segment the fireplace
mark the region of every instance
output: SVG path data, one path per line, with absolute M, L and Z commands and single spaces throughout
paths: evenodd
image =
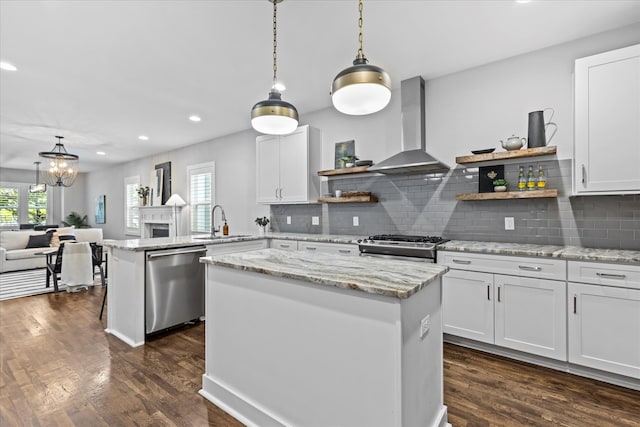
M 180 216 L 181 206 L 146 206 L 139 208 L 141 229 L 141 238 L 172 237 L 181 235 Z

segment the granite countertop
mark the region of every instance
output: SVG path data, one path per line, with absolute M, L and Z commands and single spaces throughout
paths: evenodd
M 168 249 L 201 245 L 219 244 L 266 239 L 281 239 L 305 241 L 329 243 L 350 244 L 356 244 L 358 239 L 363 237 L 348 235 L 332 235 L 310 234 L 284 233 L 268 233 L 263 236 L 247 234 L 235 234 L 213 238 L 206 234 L 198 235 L 163 238 L 118 240 L 104 240 L 103 245 L 108 247 L 132 251 L 138 251 Z
M 367 257 L 357 257 L 300 251 L 287 251 L 275 249 L 258 250 L 206 257 L 199 259 L 203 263 L 210 264 L 259 273 L 288 278 L 334 287 L 359 290 L 365 292 L 403 299 L 409 297 L 448 271 L 448 267 L 430 263 L 391 259 Z
M 542 245 L 528 244 L 453 240 L 437 246 L 439 250 L 506 255 L 550 257 L 568 260 L 608 262 L 615 263 L 621 263 L 640 264 L 640 251 L 629 250 L 587 248 L 576 246 Z

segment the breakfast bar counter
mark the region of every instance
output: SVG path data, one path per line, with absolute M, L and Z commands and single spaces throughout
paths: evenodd
M 271 249 L 253 251 L 200 258 L 207 265 L 205 350 L 206 362 L 201 394 L 247 425 L 444 426 L 447 420 L 446 408 L 443 403 L 441 297 L 441 276 L 447 271 L 446 267 L 431 263 Z

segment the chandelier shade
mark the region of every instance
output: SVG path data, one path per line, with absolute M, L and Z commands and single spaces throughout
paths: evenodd
M 362 0 L 359 0 L 359 30 L 359 48 L 353 65 L 343 70 L 335 77 L 331 87 L 332 103 L 337 110 L 347 115 L 365 115 L 374 113 L 381 110 L 387 106 L 391 98 L 391 81 L 389 75 L 380 67 L 368 64 L 368 61 L 363 52 L 362 33 L 363 20 L 362 15 L 363 5 Z
M 273 6 L 273 84 L 267 100 L 261 101 L 255 104 L 251 110 L 251 123 L 253 128 L 257 131 L 264 134 L 279 135 L 283 135 L 291 133 L 297 128 L 299 120 L 298 111 L 292 104 L 282 100 L 281 92 L 278 89 L 280 82 L 277 81 L 277 4 L 284 0 L 268 0 Z
M 42 179 L 47 185 L 56 186 L 67 187 L 71 186 L 77 177 L 79 161 L 79 156 L 67 152 L 63 144 L 60 142 L 64 137 L 57 135 L 58 141 L 50 152 L 40 152 L 39 156 L 45 159 L 44 168 L 42 175 Z
M 36 166 L 36 179 L 35 184 L 33 184 L 29 185 L 29 192 L 32 193 L 37 193 L 46 192 L 46 184 L 42 183 L 40 183 L 40 174 L 39 165 L 42 163 L 38 161 L 34 162 Z

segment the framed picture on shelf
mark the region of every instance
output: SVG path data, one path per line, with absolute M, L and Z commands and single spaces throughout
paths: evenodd
M 348 156 L 355 156 L 355 140 L 348 140 L 350 141 L 339 142 L 335 144 L 335 169 L 340 169 L 345 167 L 342 158 Z
M 99 195 L 96 197 L 95 214 L 95 224 L 106 224 L 106 208 L 105 203 L 106 195 Z
M 169 198 L 171 193 L 171 162 L 167 162 L 155 165 L 155 178 L 153 186 L 155 190 L 152 198 L 154 206 L 164 205 Z

